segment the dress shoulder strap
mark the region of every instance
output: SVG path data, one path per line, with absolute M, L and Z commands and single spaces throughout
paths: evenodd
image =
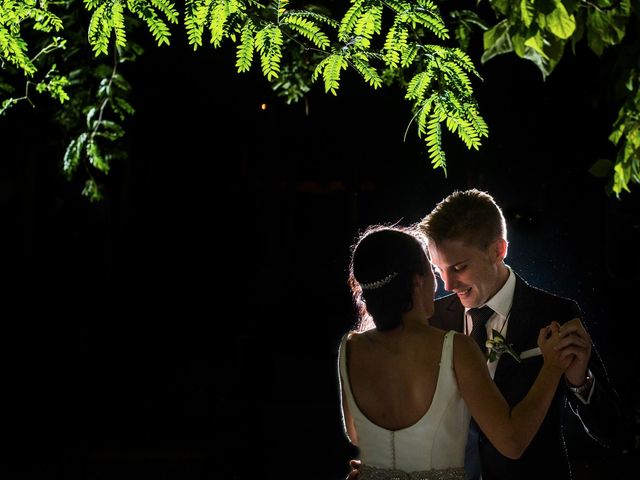
M 347 342 L 352 332 L 348 332 L 343 335 L 340 343 L 338 355 L 338 372 L 340 380 L 341 389 L 344 388 L 349 398 L 353 396 L 350 388 L 347 367 L 347 351 L 346 353 L 347 346 Z
M 350 385 L 347 368 L 346 354 L 347 342 L 352 332 L 346 332 L 343 336 L 340 343 L 338 353 L 338 380 L 341 410 L 341 417 L 344 434 L 350 439 L 344 414 L 343 398 L 349 404 L 349 408 L 355 413 L 354 409 L 357 409 L 353 396 Z M 343 389 L 345 394 L 343 397 Z
M 441 360 L 441 365 L 445 365 L 453 367 L 453 355 L 454 337 L 457 332 L 453 330 L 449 330 L 445 335 L 443 345 Z

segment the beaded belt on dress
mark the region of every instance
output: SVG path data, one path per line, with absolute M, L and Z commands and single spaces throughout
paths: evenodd
M 358 479 L 361 480 L 465 480 L 466 477 L 464 468 L 451 468 L 447 469 L 431 470 L 408 472 L 374 467 L 367 465 L 360 465 Z

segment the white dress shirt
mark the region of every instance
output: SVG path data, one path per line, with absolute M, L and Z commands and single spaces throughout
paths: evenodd
M 486 323 L 487 335 L 486 339 L 492 339 L 492 329 L 498 330 L 502 336 L 506 338 L 508 325 L 508 319 L 512 304 L 516 281 L 515 276 L 508 265 L 509 275 L 507 280 L 500 290 L 482 306 L 489 306 L 494 312 Z M 465 308 L 465 334 L 470 334 L 473 328 L 472 317 L 468 313 L 469 308 Z M 489 372 L 493 379 L 495 372 L 499 358 L 493 362 L 487 361 Z

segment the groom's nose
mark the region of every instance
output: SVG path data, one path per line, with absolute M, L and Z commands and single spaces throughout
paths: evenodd
M 457 282 L 455 278 L 455 274 L 448 273 L 444 272 L 442 272 L 441 277 L 444 283 L 444 286 L 445 290 L 450 291 L 454 289 Z

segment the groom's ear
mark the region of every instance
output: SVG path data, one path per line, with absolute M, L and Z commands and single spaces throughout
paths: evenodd
M 492 255 L 495 261 L 504 261 L 507 255 L 508 246 L 508 242 L 503 238 L 498 238 L 500 239 L 495 240 L 490 247 Z

